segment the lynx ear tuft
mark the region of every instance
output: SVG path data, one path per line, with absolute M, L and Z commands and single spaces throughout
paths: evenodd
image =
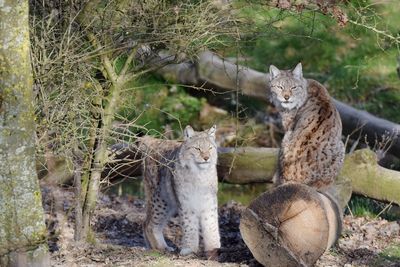
M 301 62 L 299 63 L 298 63 L 292 72 L 295 78 L 302 79 L 303 77 L 302 66 Z
M 270 75 L 270 80 L 271 80 L 275 78 L 280 75 L 280 70 L 276 67 L 274 65 L 270 65 L 269 71 Z
M 216 129 L 216 125 L 213 125 L 208 131 L 209 136 L 212 136 L 210 137 L 215 138 Z
M 184 140 L 186 140 L 192 137 L 194 134 L 195 133 L 193 129 L 190 125 L 187 125 L 184 130 Z

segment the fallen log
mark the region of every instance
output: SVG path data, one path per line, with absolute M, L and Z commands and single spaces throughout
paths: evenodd
M 275 188 L 269 191 L 264 193 L 251 202 L 241 215 L 240 226 L 240 231 L 244 241 L 249 248 L 256 260 L 265 266 L 283 266 L 292 267 L 303 266 L 301 267 L 313 266 L 320 256 L 335 243 L 340 235 L 342 218 L 341 211 L 334 201 L 310 187 L 302 184 L 287 184 Z
M 354 193 L 358 194 L 382 201 L 395 203 L 395 204 L 400 205 L 400 172 L 381 167 L 377 162 L 377 155 L 369 149 L 361 149 L 363 150 L 358 150 L 353 153 L 346 156 L 345 162 L 339 177 L 347 177 L 350 179 L 353 190 Z
M 244 184 L 262 182 L 271 181 L 277 165 L 277 157 L 279 149 L 275 148 L 264 148 L 243 147 L 239 148 L 218 148 L 218 163 L 217 168 L 220 181 L 236 184 Z
M 272 178 L 276 170 L 279 149 L 275 148 L 266 148 L 242 147 L 240 148 L 219 148 L 218 153 L 218 161 L 217 168 L 220 181 L 237 184 L 243 184 L 263 182 L 272 182 Z M 345 208 L 352 194 L 352 186 L 351 179 L 358 177 L 356 173 L 349 171 L 344 175 L 340 174 L 336 181 L 334 187 L 330 188 L 327 193 L 337 200 L 340 207 Z M 352 165 L 358 163 L 352 162 L 347 165 L 351 169 Z M 348 161 L 347 156 L 344 162 Z M 386 171 L 387 169 L 378 166 Z M 379 175 L 375 179 L 379 180 Z M 398 173 L 399 178 L 400 180 L 400 173 Z M 356 151 L 357 155 L 360 152 Z M 374 154 L 374 152 L 367 150 Z
M 210 52 L 207 51 L 200 54 L 198 60 L 194 63 L 188 62 L 168 65 L 156 71 L 166 79 L 175 83 L 198 86 L 216 91 L 235 91 L 239 90 L 242 94 L 260 99 L 268 102 L 268 74 L 259 72 L 246 67 L 229 62 Z M 365 136 L 369 144 L 373 145 L 382 141 L 384 135 L 392 138 L 392 144 L 388 151 L 395 156 L 400 157 L 400 125 L 377 117 L 367 112 L 356 109 L 338 100 L 334 100 L 341 117 L 343 124 L 343 135 L 353 135 L 356 140 L 360 136 Z M 167 56 L 164 54 L 160 54 L 162 58 Z
M 352 192 L 383 201 L 392 202 L 400 206 L 400 172 L 387 169 L 382 167 L 377 164 L 377 158 L 375 153 L 368 149 L 362 149 L 346 155 L 344 166 L 338 178 L 335 186 L 337 192 L 329 192 L 339 201 L 339 205 L 343 208 L 347 204 Z M 218 154 L 219 158 L 217 167 L 220 180 L 228 183 L 243 184 L 259 182 L 271 182 L 276 166 L 278 154 L 278 149 L 274 148 L 258 148 L 242 147 L 240 148 L 219 148 Z M 114 154 L 114 162 L 108 164 L 103 176 L 114 178 L 127 176 L 128 177 L 140 175 L 141 170 L 140 165 L 141 155 L 134 146 L 128 146 L 117 144 L 118 149 L 112 149 Z

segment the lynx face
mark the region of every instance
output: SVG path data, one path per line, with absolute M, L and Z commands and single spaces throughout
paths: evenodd
M 271 64 L 270 69 L 270 80 L 271 96 L 271 100 L 277 107 L 281 107 L 288 110 L 301 107 L 307 99 L 307 81 L 303 78 L 302 69 L 301 63 L 299 63 L 293 71 L 288 71 L 280 70 Z
M 189 126 L 187 126 L 184 131 L 184 142 L 181 149 L 180 154 L 180 158 L 185 160 L 189 165 L 193 166 L 197 166 L 199 168 L 207 168 L 215 165 L 217 160 L 217 147 L 215 141 L 215 135 L 216 127 L 214 126 L 208 130 L 201 132 L 196 132 Z

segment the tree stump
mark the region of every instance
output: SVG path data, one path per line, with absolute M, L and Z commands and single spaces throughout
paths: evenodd
M 240 225 L 240 230 L 243 238 L 256 260 L 265 266 L 313 266 L 320 256 L 335 243 L 340 234 L 341 228 L 341 209 L 335 200 L 329 195 L 325 195 L 308 186 L 301 184 L 285 184 L 264 193 L 254 200 L 242 214 Z

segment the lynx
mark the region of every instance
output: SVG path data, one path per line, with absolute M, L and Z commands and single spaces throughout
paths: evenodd
M 319 83 L 313 80 L 303 78 L 302 66 L 300 62 L 293 70 L 280 70 L 274 66 L 270 65 L 270 84 L 271 92 L 270 99 L 278 109 L 282 118 L 282 122 L 285 132 L 279 155 L 278 168 L 273 180 L 277 185 L 285 183 L 302 183 L 323 191 L 333 183 L 343 163 L 344 155 L 344 145 L 341 140 L 342 123 L 339 114 L 326 89 Z
M 147 245 L 153 249 L 173 251 L 167 244 L 163 235 L 163 230 L 170 218 L 175 215 L 179 216 L 183 233 L 180 254 L 185 255 L 199 252 L 199 234 L 203 237 L 204 248 L 209 258 L 215 259 L 217 251 L 220 246 L 220 239 L 218 223 L 217 198 L 218 183 L 216 166 L 217 160 L 217 149 L 215 141 L 216 126 L 202 132 L 196 132 L 188 125 L 184 131 L 184 142 L 159 140 L 146 137 L 142 142 L 147 148 L 148 154 L 145 159 L 144 166 L 144 181 L 147 207 L 144 228 L 144 235 Z

